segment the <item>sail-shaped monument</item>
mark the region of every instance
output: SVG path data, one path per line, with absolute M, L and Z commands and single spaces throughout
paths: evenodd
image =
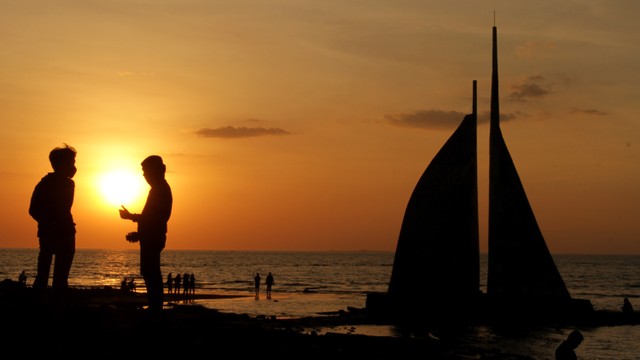
M 494 25 L 492 43 L 492 70 L 489 153 L 489 207 L 487 293 L 480 292 L 477 167 L 477 83 L 473 82 L 473 108 L 429 164 L 416 185 L 407 205 L 398 240 L 387 293 L 370 293 L 367 297 L 367 309 L 371 312 L 405 320 L 416 319 L 500 319 L 511 318 L 515 314 L 533 319 L 568 317 L 593 311 L 590 301 L 572 299 L 559 272 L 539 227 L 514 163 L 506 145 L 500 126 L 497 37 L 497 29 Z
M 523 302 L 553 307 L 564 306 L 570 301 L 571 297 L 548 249 L 503 136 L 500 126 L 497 29 L 494 25 L 493 32 L 491 103 L 490 116 L 489 199 L 488 258 L 487 294 L 490 301 L 505 306 L 512 304 L 519 307 Z
M 473 99 L 472 112 L 466 115 L 456 130 L 441 148 L 425 170 L 414 189 L 406 208 L 395 253 L 388 294 L 398 309 L 410 309 L 413 315 L 419 309 L 425 310 L 447 307 L 471 307 L 479 293 L 479 259 L 477 173 L 477 83 L 473 80 Z

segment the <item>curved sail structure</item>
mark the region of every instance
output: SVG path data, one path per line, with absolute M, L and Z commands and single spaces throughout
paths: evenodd
M 413 309 L 437 306 L 436 312 L 444 305 L 467 301 L 479 294 L 478 202 L 477 197 L 477 138 L 476 82 L 473 81 L 473 112 L 465 116 L 461 123 L 430 163 L 416 185 L 407 205 L 397 245 L 388 292 L 395 306 Z
M 534 302 L 539 305 L 563 305 L 571 299 L 570 295 L 547 247 L 510 154 L 505 143 L 500 127 L 497 50 L 497 28 L 493 26 L 493 58 L 490 129 L 489 242 L 487 292 L 490 300 L 501 304 L 516 302 L 521 306 L 523 301 Z
M 579 317 L 593 310 L 589 300 L 572 299 L 548 249 L 503 136 L 500 126 L 497 48 L 497 28 L 493 26 L 493 61 L 491 95 L 489 186 L 489 242 L 487 292 L 486 297 L 479 291 L 479 258 L 477 168 L 477 131 L 476 82 L 474 81 L 473 112 L 466 117 L 430 163 L 419 180 L 408 202 L 397 245 L 387 294 L 373 293 L 367 296 L 367 309 L 405 320 L 421 320 L 426 314 L 429 318 L 442 320 L 461 319 L 467 321 L 474 318 L 487 317 L 493 320 L 554 319 L 569 316 Z

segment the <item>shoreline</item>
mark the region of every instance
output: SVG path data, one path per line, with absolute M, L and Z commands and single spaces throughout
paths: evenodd
M 5 332 L 4 341 L 20 351 L 21 356 L 51 356 L 104 358 L 142 356 L 201 356 L 208 353 L 212 355 L 241 353 L 242 357 L 272 355 L 280 358 L 335 359 L 366 356 L 403 358 L 419 352 L 433 354 L 434 358 L 443 358 L 434 346 L 417 339 L 405 339 L 356 335 L 304 333 L 305 329 L 364 322 L 360 315 L 344 312 L 334 315 L 289 319 L 253 317 L 245 314 L 224 313 L 195 304 L 185 305 L 173 303 L 157 315 L 145 309 L 146 298 L 144 293 L 123 294 L 119 289 L 69 289 L 63 305 L 47 301 L 43 303 L 36 301 L 32 288 L 3 284 L 0 293 L 0 311 Z M 200 298 L 224 299 L 235 296 L 201 294 Z
M 216 356 L 231 354 L 235 356 L 275 356 L 284 359 L 351 359 L 364 357 L 398 359 L 481 359 L 510 360 L 533 359 L 538 357 L 523 354 L 520 348 L 512 349 L 490 341 L 477 330 L 457 325 L 430 327 L 406 327 L 401 331 L 381 336 L 359 333 L 360 329 L 392 326 L 372 320 L 363 309 L 350 308 L 316 316 L 293 318 L 283 318 L 222 312 L 195 303 L 183 304 L 171 301 L 160 314 L 152 314 L 145 309 L 146 293 L 123 294 L 119 289 L 70 289 L 64 306 L 56 306 L 50 303 L 40 304 L 34 301 L 32 289 L 27 287 L 20 289 L 4 283 L 0 287 L 0 310 L 5 330 L 5 343 L 20 351 L 21 356 L 59 355 L 68 358 L 103 358 L 143 356 Z M 549 326 L 541 331 L 551 333 L 554 342 L 559 340 L 568 327 Z M 232 295 L 198 294 L 201 299 L 223 299 L 252 297 L 244 294 Z M 525 345 L 532 345 L 529 338 Z

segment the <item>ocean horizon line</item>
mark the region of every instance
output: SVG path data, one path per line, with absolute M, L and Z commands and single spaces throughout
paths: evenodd
M 284 253 L 394 253 L 396 250 L 370 250 L 366 249 L 354 250 L 338 250 L 334 249 L 322 250 L 304 250 L 300 249 L 292 250 L 285 250 L 277 249 L 273 250 L 259 249 L 182 249 L 166 248 L 162 251 L 180 251 L 203 252 L 261 252 Z M 553 253 L 552 251 L 551 256 L 631 256 L 629 257 L 640 256 L 640 253 Z M 85 251 L 139 251 L 138 247 L 129 249 L 121 248 L 90 248 L 76 247 L 76 251 L 80 250 Z M 39 250 L 39 247 L 0 247 L 0 250 Z M 480 252 L 480 255 L 484 256 L 488 256 L 488 252 Z
M 393 250 L 368 250 L 364 249 L 360 250 L 337 250 L 333 249 L 325 250 L 275 250 L 253 249 L 180 249 L 166 248 L 162 251 L 189 251 L 198 252 L 196 251 L 208 252 L 212 251 L 219 252 L 269 252 L 292 253 L 301 253 L 305 252 L 310 253 L 360 253 L 364 252 L 375 253 L 393 253 Z M 129 249 L 121 248 L 88 248 L 76 247 L 76 251 L 80 250 L 95 251 L 139 251 L 138 247 Z M 39 247 L 0 247 L 0 250 L 39 250 Z

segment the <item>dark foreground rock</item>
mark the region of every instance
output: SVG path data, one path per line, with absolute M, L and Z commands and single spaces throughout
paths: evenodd
M 228 357 L 258 357 L 286 359 L 476 359 L 531 359 L 525 356 L 504 353 L 498 348 L 472 343 L 465 339 L 465 327 L 406 328 L 406 334 L 398 336 L 371 336 L 328 332 L 316 333 L 307 330 L 350 325 L 357 326 L 373 324 L 365 312 L 351 309 L 324 316 L 293 319 L 281 319 L 224 313 L 197 305 L 173 304 L 158 314 L 152 314 L 144 309 L 144 294 L 123 293 L 115 289 L 70 289 L 63 303 L 56 303 L 50 295 L 43 301 L 34 296 L 33 289 L 11 282 L 0 285 L 0 316 L 3 332 L 1 343 L 4 352 L 18 358 L 43 357 L 73 359 L 165 358 L 196 356 L 211 358 Z
M 225 314 L 196 305 L 181 305 L 165 310 L 159 315 L 153 315 L 144 310 L 111 306 L 74 306 L 58 309 L 15 306 L 4 306 L 2 312 L 5 350 L 9 347 L 22 358 L 34 356 L 54 356 L 113 359 L 119 357 L 130 357 L 205 356 L 209 357 L 232 356 L 252 357 L 273 356 L 284 359 L 295 359 L 378 358 L 416 358 L 446 358 L 439 347 L 422 339 L 412 338 L 378 337 L 329 333 L 322 335 L 306 334 L 299 330 L 308 325 L 317 326 L 321 320 L 329 326 L 338 320 L 330 318 L 309 320 L 306 324 L 304 319 L 290 320 L 264 319 L 260 320 L 243 315 Z
M 457 356 L 448 356 L 442 344 L 420 338 L 376 337 L 360 335 L 328 333 L 322 335 L 303 333 L 302 329 L 366 321 L 362 317 L 340 312 L 336 315 L 297 319 L 252 318 L 246 315 L 223 313 L 197 305 L 174 305 L 158 314 L 151 314 L 141 306 L 140 295 L 122 293 L 111 289 L 74 289 L 67 294 L 64 305 L 50 300 L 37 301 L 31 289 L 4 284 L 0 289 L 0 314 L 4 334 L 2 340 L 3 350 L 20 358 L 43 356 L 66 358 L 114 359 L 125 357 L 162 358 L 192 356 L 204 356 L 214 358 L 225 356 L 254 357 L 276 357 L 282 359 L 323 359 L 394 358 L 457 359 Z

